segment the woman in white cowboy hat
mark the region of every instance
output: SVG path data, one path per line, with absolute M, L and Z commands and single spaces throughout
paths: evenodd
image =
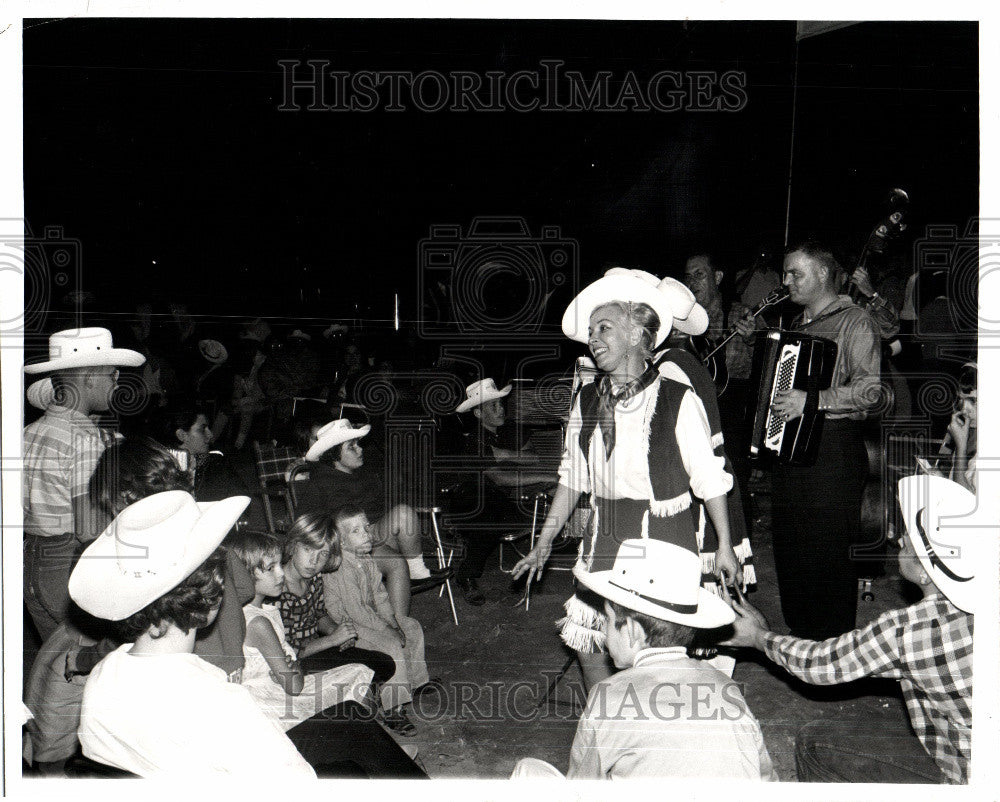
M 128 642 L 102 660 L 90 674 L 84 693 L 79 735 L 85 756 L 142 776 L 241 775 L 249 777 L 312 777 L 316 775 L 278 725 L 267 718 L 244 687 L 228 682 L 224 672 L 193 654 L 196 631 L 213 623 L 221 603 L 223 587 L 221 542 L 250 500 L 240 496 L 201 506 L 184 491 L 171 491 L 147 497 L 126 508 L 82 555 L 71 576 L 68 590 L 76 603 L 92 615 L 116 622 Z
M 57 332 L 49 338 L 48 360 L 25 365 L 27 375 L 48 374 L 47 378 L 30 385 L 29 401 L 45 405 L 45 415 L 24 428 L 23 438 L 24 580 L 25 604 L 43 641 L 68 617 L 69 601 L 66 589 L 73 555 L 77 552 L 78 541 L 90 541 L 100 530 L 99 519 L 88 500 L 88 483 L 101 454 L 113 436 L 99 428 L 89 416 L 109 410 L 120 367 L 139 367 L 146 359 L 136 351 L 114 348 L 110 331 L 102 328 L 81 328 Z
M 732 477 L 724 471 L 724 460 L 714 454 L 704 410 L 689 386 L 661 377 L 650 361 L 652 351 L 664 341 L 675 319 L 705 313 L 693 304 L 682 310 L 673 285 L 643 271 L 614 268 L 583 290 L 567 308 L 561 327 L 569 338 L 588 345 L 599 373 L 598 380 L 582 386 L 573 403 L 557 491 L 536 547 L 514 567 L 514 578 L 526 573 L 531 577 L 543 569 L 553 542 L 582 493 L 590 493 L 593 512 L 593 537 L 584 544 L 582 558 L 588 570 L 606 570 L 614 559 L 618 544 L 629 538 L 648 537 L 672 542 L 698 554 L 691 494 L 703 499 L 718 536 L 717 575 L 728 583 L 742 581 L 742 570 L 731 547 L 726 494 L 732 486 Z M 612 671 L 601 650 L 603 615 L 596 600 L 578 592 L 567 603 L 560 636 L 578 655 L 588 688 Z
M 701 587 L 701 562 L 697 556 L 678 545 L 650 539 L 624 540 L 609 571 L 588 572 L 581 563 L 573 570 L 579 582 L 600 598 L 604 615 L 603 629 L 610 657 L 621 671 L 591 689 L 585 711 L 578 724 L 569 760 L 568 779 L 697 778 L 777 780 L 758 724 L 735 682 L 707 662 L 690 657 L 686 651 L 699 631 L 727 626 L 735 617 L 725 600 Z M 538 763 L 516 768 L 515 777 L 538 776 Z

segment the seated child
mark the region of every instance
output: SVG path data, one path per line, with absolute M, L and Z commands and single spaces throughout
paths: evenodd
M 193 654 L 196 632 L 213 624 L 222 601 L 224 556 L 218 546 L 249 503 L 250 498 L 236 497 L 200 507 L 188 492 L 171 491 L 152 495 L 126 508 L 105 532 L 88 547 L 74 569 L 69 582 L 69 594 L 82 609 L 97 617 L 118 622 L 126 643 L 104 658 L 91 673 L 84 691 L 79 735 L 85 756 L 141 776 L 194 777 L 217 775 L 297 779 L 316 775 L 280 727 L 260 710 L 245 687 L 228 681 L 225 672 Z
M 396 673 L 381 690 L 382 704 L 387 713 L 387 724 L 401 734 L 411 734 L 414 730 L 405 713 L 404 706 L 412 700 L 414 691 L 430 683 L 424 656 L 424 636 L 420 623 L 412 618 L 395 614 L 371 552 L 373 542 L 367 515 L 359 506 L 345 506 L 338 510 L 330 520 L 340 541 L 344 558 L 338 570 L 325 574 L 323 580 L 326 609 L 342 621 L 350 621 L 357 635 L 359 645 L 386 652 L 396 661 Z
M 279 597 L 284 587 L 284 573 L 281 565 L 282 543 L 270 534 L 245 531 L 230 538 L 227 545 L 241 560 L 253 577 L 255 585 L 255 596 L 243 609 L 246 621 L 245 664 L 241 683 L 248 688 L 260 706 L 286 730 L 327 708 L 349 701 L 367 704 L 373 673 L 371 669 L 359 664 L 350 664 L 304 676 L 295 651 L 286 640 L 280 613 L 274 605 L 264 603 L 264 599 Z
M 714 629 L 731 623 L 734 617 L 726 602 L 701 586 L 701 561 L 697 555 L 679 546 L 654 539 L 627 539 L 621 544 L 611 571 L 573 570 L 579 582 L 605 599 L 603 631 L 610 656 L 620 671 L 592 687 L 571 748 L 568 779 L 610 779 L 668 777 L 716 777 L 771 781 L 777 779 L 756 718 L 748 709 L 737 684 L 706 662 L 688 657 L 686 648 L 693 642 L 697 629 Z M 540 761 L 532 759 L 515 767 L 514 778 L 551 776 L 551 767 L 544 773 L 538 771 Z
M 889 735 L 881 723 L 868 724 L 852 718 L 848 728 L 830 717 L 808 724 L 796 740 L 796 765 L 799 781 L 825 782 L 960 783 L 968 782 L 972 716 L 971 706 L 974 614 L 980 590 L 975 580 L 976 567 L 984 558 L 978 545 L 992 536 L 987 528 L 964 526 L 960 518 L 974 511 L 977 499 L 967 489 L 939 476 L 912 476 L 899 481 L 899 497 L 907 531 L 898 558 L 900 575 L 918 587 L 924 598 L 909 607 L 888 611 L 866 626 L 821 642 L 774 633 L 761 613 L 743 599 L 733 604 L 737 616 L 731 645 L 755 648 L 799 679 L 813 684 L 830 685 L 849 682 L 864 677 L 886 677 L 899 680 L 915 737 L 909 732 Z
M 343 621 L 339 625 L 326 611 L 321 573 L 330 561 L 331 551 L 336 547 L 339 555 L 332 519 L 327 515 L 315 513 L 299 516 L 283 538 L 283 560 L 284 586 L 275 603 L 280 615 L 286 641 L 297 653 L 301 670 L 306 674 L 352 664 L 362 664 L 374 671 L 374 684 L 378 688 L 397 671 L 393 659 L 386 653 L 356 648 L 357 632 L 351 622 Z

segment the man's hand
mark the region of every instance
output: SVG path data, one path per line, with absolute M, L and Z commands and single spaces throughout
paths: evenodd
M 772 405 L 772 410 L 781 420 L 786 421 L 799 417 L 803 414 L 806 398 L 806 392 L 802 390 L 789 389 L 776 392 L 774 401 Z
M 733 624 L 734 633 L 732 637 L 720 643 L 720 645 L 753 648 L 763 650 L 764 636 L 770 629 L 767 620 L 761 612 L 747 601 L 737 585 L 735 589 L 736 595 L 735 599 L 726 588 L 724 591 L 724 597 L 736 614 L 736 618 Z
M 871 283 L 869 275 L 867 271 L 864 267 L 858 267 L 851 276 L 851 280 L 856 285 L 860 292 L 868 298 L 871 298 L 875 293 L 875 289 Z
M 741 304 L 733 306 L 730 316 L 730 320 L 736 319 L 733 325 L 739 335 L 743 337 L 745 341 L 752 339 L 756 329 L 757 322 L 750 314 L 749 308 Z

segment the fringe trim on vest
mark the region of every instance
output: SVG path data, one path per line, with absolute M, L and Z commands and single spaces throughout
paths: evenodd
M 567 615 L 557 621 L 556 625 L 560 627 L 560 637 L 567 646 L 573 650 L 585 653 L 604 652 L 606 636 L 600 630 L 604 623 L 605 615 L 574 595 L 563 604 Z
M 691 494 L 687 490 L 686 492 L 672 499 L 662 500 L 651 499 L 649 503 L 652 514 L 658 517 L 668 517 L 673 516 L 689 508 L 691 504 Z

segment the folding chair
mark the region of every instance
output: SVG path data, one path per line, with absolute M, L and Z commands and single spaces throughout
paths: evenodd
M 280 497 L 284 503 L 290 519 L 294 519 L 294 508 L 285 479 L 285 474 L 288 469 L 299 457 L 290 447 L 263 446 L 256 440 L 253 444 L 256 461 L 256 468 L 269 531 L 274 532 L 278 531 L 271 503 L 271 497 Z

